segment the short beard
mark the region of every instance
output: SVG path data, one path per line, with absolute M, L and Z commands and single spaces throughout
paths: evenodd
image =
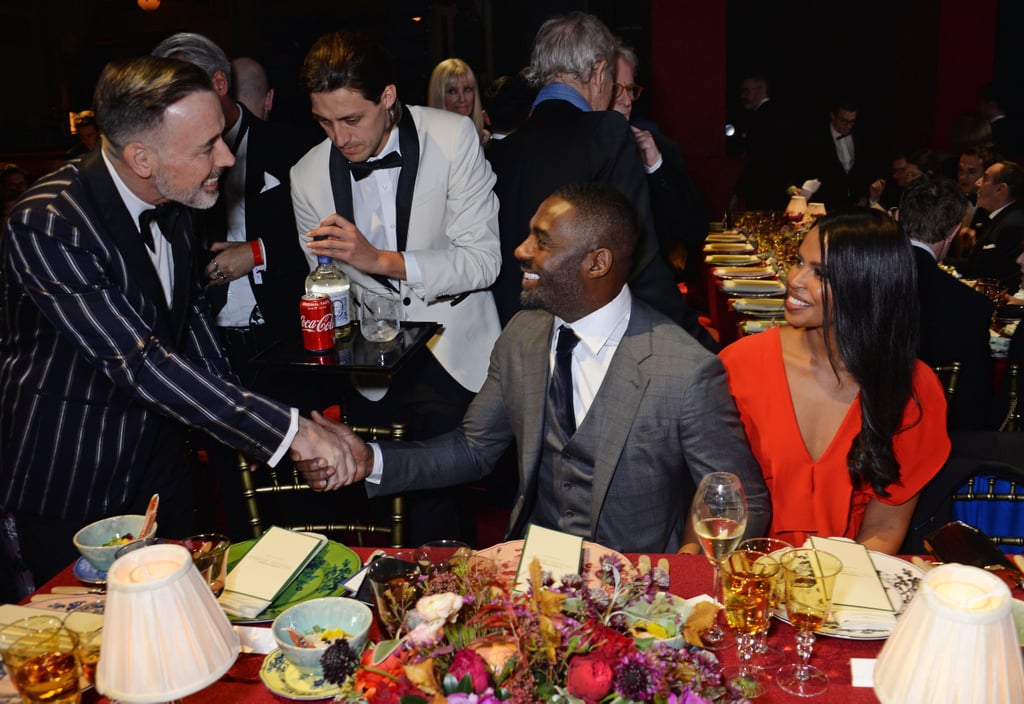
M 164 198 L 195 209 L 204 210 L 212 208 L 219 198 L 220 193 L 219 189 L 212 193 L 204 191 L 201 184 L 191 192 L 181 192 L 172 187 L 163 180 L 162 172 L 156 170 L 154 177 L 154 186 L 159 194 Z M 219 177 L 223 174 L 223 169 L 217 168 L 212 172 L 208 178 Z

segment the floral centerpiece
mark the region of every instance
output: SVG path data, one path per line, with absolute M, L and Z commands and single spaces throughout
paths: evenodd
M 694 605 L 667 593 L 669 573 L 660 567 L 641 568 L 631 580 L 622 579 L 624 565 L 614 555 L 603 558 L 596 572 L 601 586 L 592 585 L 579 575 L 566 575 L 557 583 L 535 563 L 531 567 L 531 591 L 517 594 L 499 580 L 493 561 L 473 558 L 454 565 L 451 570 L 421 576 L 421 596 L 399 616 L 404 627 L 398 638 L 368 647 L 358 659 L 340 640 L 324 655 L 325 677 L 343 686 L 340 702 L 401 703 L 529 704 L 539 702 L 627 704 L 633 702 L 680 704 L 743 702 L 743 693 L 723 681 L 717 656 L 694 645 L 718 609 L 708 601 Z

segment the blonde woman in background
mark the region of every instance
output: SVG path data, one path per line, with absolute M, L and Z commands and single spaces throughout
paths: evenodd
M 428 106 L 457 113 L 469 117 L 473 122 L 480 137 L 481 144 L 485 144 L 490 134 L 484 129 L 484 114 L 482 109 L 477 80 L 474 73 L 467 63 L 457 58 L 449 58 L 439 63 L 434 69 L 430 78 L 428 90 Z

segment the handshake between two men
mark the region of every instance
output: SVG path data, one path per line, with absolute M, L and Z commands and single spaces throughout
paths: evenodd
M 371 473 L 374 462 L 373 450 L 345 424 L 332 421 L 314 410 L 312 420 L 300 419 L 299 430 L 293 443 L 290 455 L 309 486 L 316 491 L 334 490 L 361 480 Z

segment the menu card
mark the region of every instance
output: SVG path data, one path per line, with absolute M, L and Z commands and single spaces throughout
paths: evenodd
M 530 524 L 527 529 L 516 577 L 515 590 L 523 592 L 529 590 L 530 566 L 534 558 L 538 559 L 542 570 L 548 571 L 556 580 L 556 585 L 563 574 L 578 574 L 581 565 L 584 540 L 580 537 Z
M 323 547 L 328 542 L 326 537 L 317 534 L 292 531 L 272 525 L 227 575 L 225 590 L 219 599 L 222 608 L 229 614 L 244 618 L 254 618 L 269 606 Z
M 833 539 L 810 536 L 810 547 L 834 554 L 843 562 L 843 569 L 836 581 L 834 590 L 832 614 L 833 619 L 841 625 L 849 626 L 854 623 L 862 623 L 866 627 L 871 625 L 883 627 L 895 625 L 894 608 L 880 579 L 870 553 L 864 545 L 844 539 Z

